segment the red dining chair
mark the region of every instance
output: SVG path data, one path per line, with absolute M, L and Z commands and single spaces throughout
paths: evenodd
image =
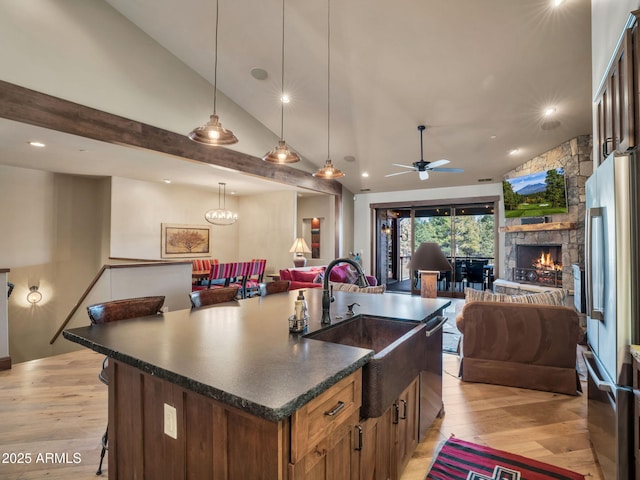
M 232 286 L 237 286 L 239 289 L 241 298 L 244 299 L 246 298 L 246 282 L 251 274 L 253 266 L 252 262 L 236 262 L 236 268 L 235 273 L 229 285 Z
M 252 259 L 252 270 L 251 274 L 245 283 L 245 288 L 246 296 L 249 297 L 255 295 L 260 295 L 260 285 L 263 281 L 266 265 L 266 259 Z

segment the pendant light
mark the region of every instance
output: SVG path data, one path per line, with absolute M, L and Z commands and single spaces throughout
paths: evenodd
M 234 223 L 238 220 L 238 213 L 226 209 L 226 183 L 219 182 L 219 205 L 218 209 L 210 210 L 205 213 L 205 219 L 210 223 L 217 225 L 230 225 Z
M 218 32 L 219 4 L 218 0 L 216 0 L 215 40 L 214 53 L 215 51 L 214 66 L 214 86 L 213 109 L 213 113 L 210 117 L 210 120 L 204 125 L 193 130 L 188 136 L 193 141 L 210 146 L 229 145 L 237 143 L 239 139 L 229 130 L 223 128 L 216 111 L 217 89 L 217 69 L 218 55 L 217 51 L 218 45 Z
M 326 179 L 335 179 L 344 177 L 345 175 L 342 171 L 334 167 L 330 158 L 330 0 L 327 0 L 327 56 L 328 60 L 327 71 L 327 159 L 324 166 L 313 174 L 313 176 Z
M 282 164 L 300 162 L 300 157 L 288 148 L 284 139 L 283 129 L 284 123 L 284 79 L 285 57 L 285 0 L 282 0 L 282 24 L 281 75 L 281 95 L 280 99 L 281 103 L 281 120 L 280 139 L 277 146 L 263 157 L 262 160 L 272 163 Z

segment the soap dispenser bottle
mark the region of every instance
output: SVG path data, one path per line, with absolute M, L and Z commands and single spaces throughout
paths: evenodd
M 289 319 L 289 323 L 290 331 L 295 332 L 302 332 L 308 325 L 308 309 L 306 300 L 304 296 L 304 290 L 300 290 L 297 297 L 295 301 L 294 311 L 294 315 Z

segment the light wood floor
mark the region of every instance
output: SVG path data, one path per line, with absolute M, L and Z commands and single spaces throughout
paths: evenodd
M 427 438 L 418 446 L 400 480 L 422 480 L 430 464 L 436 447 L 452 435 L 458 438 L 521 455 L 581 473 L 589 480 L 603 480 L 602 474 L 591 449 L 586 421 L 587 408 L 586 395 L 586 381 L 582 381 L 583 395 L 575 397 L 566 395 L 493 385 L 462 382 L 457 377 L 459 362 L 457 355 L 444 354 L 443 369 L 443 398 L 446 414 L 431 427 Z
M 11 370 L 0 372 L 0 480 L 54 479 L 59 480 L 94 478 L 100 450 L 100 440 L 107 421 L 107 389 L 97 378 L 103 356 L 88 350 L 76 352 L 14 365 Z M 586 396 L 576 397 L 490 385 L 463 383 L 457 378 L 458 360 L 456 356 L 444 354 L 444 390 L 445 416 L 436 422 L 426 440 L 419 445 L 401 480 L 423 480 L 435 447 L 452 434 L 460 438 L 520 454 L 582 473 L 590 480 L 602 480 L 591 450 L 586 427 Z M 31 454 L 31 464 L 2 463 L 12 460 L 10 453 Z M 58 454 L 57 463 L 43 463 L 47 454 Z M 73 462 L 75 453 L 79 454 L 80 463 L 59 463 L 66 460 Z

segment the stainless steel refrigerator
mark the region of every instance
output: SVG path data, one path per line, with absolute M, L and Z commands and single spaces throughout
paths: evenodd
M 632 371 L 629 344 L 638 343 L 638 299 L 639 295 L 638 268 L 638 189 L 639 183 L 636 152 L 611 154 L 594 172 L 586 183 L 585 257 L 587 320 L 587 337 L 590 350 L 585 356 L 588 373 L 588 423 L 592 444 L 606 480 L 628 480 L 634 478 L 633 436 L 632 412 L 633 408 Z

